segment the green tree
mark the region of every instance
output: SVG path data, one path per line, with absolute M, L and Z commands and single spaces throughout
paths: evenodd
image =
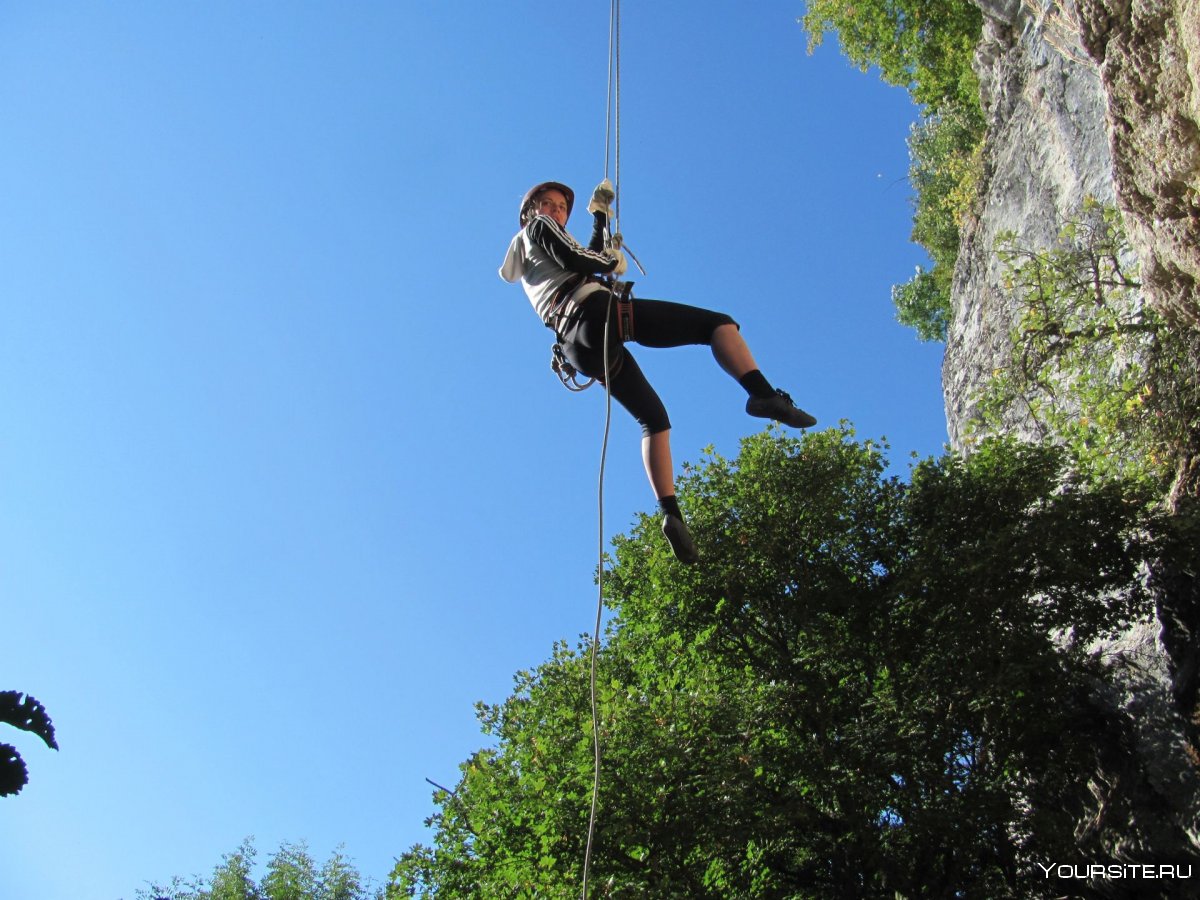
M 927 115 L 913 128 L 909 139 L 911 183 L 916 193 L 912 238 L 926 249 L 934 265 L 929 270 L 920 267 L 912 280 L 893 289 L 893 299 L 899 322 L 915 329 L 919 338 L 925 341 L 945 341 L 951 315 L 950 299 L 953 274 L 959 251 L 961 228 L 971 213 L 978 193 L 984 125 L 981 111 L 976 103 L 969 106 L 951 106 L 934 115 Z
M 614 613 L 600 657 L 598 692 L 603 760 L 593 896 L 683 898 L 1037 896 L 1045 884 L 1033 866 L 1037 860 L 1073 858 L 1073 826 L 1084 805 L 1098 731 L 1125 727 L 1092 707 L 1087 687 L 1105 676 L 1085 648 L 1147 610 L 1146 595 L 1134 572 L 1155 546 L 1156 518 L 1123 482 L 1075 486 L 1063 451 L 992 441 L 968 459 L 951 456 L 918 465 L 908 483 L 887 475 L 883 449 L 842 429 L 795 440 L 765 433 L 746 440 L 736 461 L 715 456 L 685 472 L 680 492 L 704 558 L 692 568 L 675 565 L 649 517 L 614 542 L 616 559 L 604 584 Z M 583 640 L 574 649 L 562 643 L 545 664 L 517 675 L 513 694 L 501 704 L 479 706 L 480 720 L 494 745 L 464 761 L 456 788 L 436 791 L 433 845 L 414 847 L 397 861 L 387 896 L 573 898 L 579 890 L 592 776 L 587 645 Z
M 874 66 L 888 83 L 907 88 L 915 101 L 936 115 L 949 107 L 978 105 L 978 82 L 970 64 L 982 29 L 982 12 L 969 0 L 808 0 L 802 21 L 810 36 L 810 48 L 819 45 L 827 33 L 834 31 L 847 58 L 864 71 Z
M 252 839 L 248 838 L 234 852 L 225 855 L 209 879 L 175 877 L 167 884 L 154 884 L 136 894 L 137 900 L 381 900 L 383 889 L 371 891 L 354 865 L 338 848 L 319 869 L 305 845 L 285 842 L 267 861 L 265 876 L 257 883 L 253 875 L 257 853 Z
M 0 722 L 37 735 L 51 749 L 58 749 L 53 724 L 43 705 L 30 695 L 15 691 L 0 691 Z M 28 782 L 28 769 L 18 750 L 10 744 L 0 742 L 0 797 L 10 796 L 20 792 Z
M 1139 478 L 1161 490 L 1200 455 L 1200 341 L 1193 330 L 1172 327 L 1143 298 L 1137 267 L 1117 210 L 1090 199 L 1063 226 L 1056 244 L 1046 247 L 1023 247 L 1013 234 L 1001 235 L 998 249 L 1019 314 L 1012 333 L 1010 362 L 996 373 L 981 395 L 976 430 L 980 433 L 1001 430 L 1013 407 L 1040 428 L 1042 438 L 1065 442 L 1088 468 Z
M 820 44 L 828 32 L 836 33 L 844 55 L 864 71 L 874 66 L 888 83 L 906 88 L 921 110 L 921 119 L 909 137 L 911 183 L 915 192 L 913 239 L 928 251 L 933 267 L 919 269 L 913 279 L 892 289 L 899 322 L 914 328 L 921 340 L 944 340 L 951 315 L 950 285 L 959 250 L 959 231 L 973 208 L 978 190 L 985 123 L 979 100 L 979 84 L 971 63 L 982 32 L 982 13 L 972 0 L 809 0 L 803 22 L 810 36 L 810 49 Z

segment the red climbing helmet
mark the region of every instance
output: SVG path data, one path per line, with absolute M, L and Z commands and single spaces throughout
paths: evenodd
M 520 209 L 519 223 L 523 227 L 528 222 L 529 216 L 538 197 L 547 190 L 557 190 L 564 195 L 567 205 L 567 214 L 569 218 L 574 202 L 574 193 L 571 188 L 561 183 L 553 181 L 547 181 L 534 186 L 524 196 Z

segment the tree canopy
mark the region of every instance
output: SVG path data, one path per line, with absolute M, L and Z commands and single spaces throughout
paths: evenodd
M 337 849 L 323 865 L 319 866 L 303 843 L 284 843 L 268 859 L 263 877 L 257 880 L 254 876 L 257 850 L 252 839 L 247 838 L 236 850 L 224 856 L 209 878 L 194 877 L 187 879 L 176 876 L 167 884 L 152 883 L 148 888 L 137 892 L 137 900 L 379 900 L 383 891 L 369 889 L 354 864 Z
M 808 0 L 802 21 L 810 36 L 810 46 L 819 45 L 828 32 L 835 32 L 846 58 L 863 70 L 876 66 L 886 82 L 907 88 L 915 101 L 937 114 L 948 108 L 978 104 L 978 82 L 970 64 L 982 29 L 982 12 L 971 0 Z
M 592 896 L 718 898 L 955 896 L 1030 897 L 1053 891 L 1035 863 L 1076 858 L 1073 828 L 1087 801 L 1097 734 L 1126 725 L 1092 703 L 1090 687 L 1108 676 L 1088 647 L 1149 610 L 1137 567 L 1158 551 L 1160 521 L 1133 487 L 1114 479 L 1089 486 L 1073 480 L 1064 450 L 991 441 L 967 459 L 952 455 L 918 464 L 907 482 L 888 475 L 884 448 L 843 428 L 794 439 L 767 432 L 748 438 L 734 461 L 713 454 L 681 478 L 680 495 L 703 558 L 695 567 L 677 566 L 648 516 L 617 538 L 604 598 L 613 611 L 600 654 L 598 686 L 603 762 Z M 574 897 L 579 890 L 592 776 L 587 639 L 573 647 L 563 642 L 538 668 L 518 673 L 510 698 L 477 710 L 493 745 L 465 760 L 455 789 L 436 791 L 432 846 L 416 845 L 396 862 L 388 897 Z
M 945 340 L 951 316 L 951 282 L 959 250 L 961 228 L 975 207 L 982 167 L 981 156 L 986 124 L 980 104 L 979 82 L 971 63 L 982 32 L 983 17 L 978 5 L 970 0 L 808 0 L 802 21 L 810 36 L 810 49 L 821 43 L 827 33 L 834 32 L 845 56 L 864 71 L 874 66 L 886 82 L 906 88 L 921 111 L 921 119 L 910 134 L 910 180 L 915 193 L 913 239 L 928 251 L 933 266 L 919 268 L 911 280 L 892 289 L 899 322 L 915 329 L 921 341 Z

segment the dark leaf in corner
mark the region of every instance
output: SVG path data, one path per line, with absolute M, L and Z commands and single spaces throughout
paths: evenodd
M 16 749 L 8 744 L 0 744 L 0 797 L 9 796 L 17 793 L 28 783 L 28 775 L 26 766 Z
M 53 724 L 44 707 L 34 697 L 15 691 L 0 691 L 0 722 L 10 724 L 17 728 L 37 734 L 50 747 L 57 750 L 58 746 L 56 742 Z

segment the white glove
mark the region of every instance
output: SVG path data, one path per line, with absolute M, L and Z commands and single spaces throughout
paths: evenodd
M 615 198 L 615 190 L 610 180 L 606 177 L 595 189 L 587 210 L 592 213 L 602 212 L 611 219 L 611 212 L 610 207 Z
M 611 259 L 616 259 L 616 266 L 609 274 L 616 276 L 620 276 L 626 273 L 628 266 L 626 258 L 620 250 L 616 249 L 609 249 L 605 251 L 605 255 Z

